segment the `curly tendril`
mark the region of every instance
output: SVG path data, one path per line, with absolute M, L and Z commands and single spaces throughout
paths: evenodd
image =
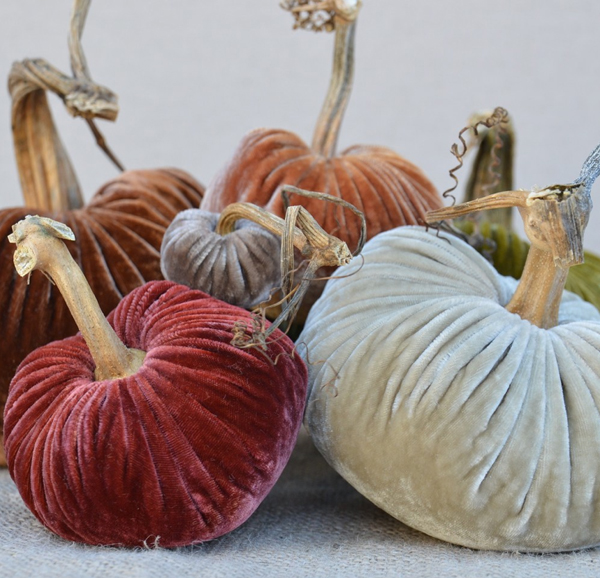
M 454 181 L 454 185 L 442 193 L 443 198 L 452 198 L 452 205 L 456 204 L 456 197 L 452 194 L 458 186 L 459 180 L 455 173 L 463 167 L 463 159 L 469 148 L 463 136 L 467 132 L 472 130 L 475 137 L 479 136 L 479 128 L 482 127 L 488 128 L 497 127 L 498 129 L 492 151 L 492 162 L 488 169 L 492 178 L 491 182 L 485 185 L 486 190 L 490 190 L 497 185 L 500 179 L 498 168 L 500 164 L 500 157 L 499 153 L 502 146 L 502 137 L 506 130 L 505 126 L 508 122 L 508 112 L 503 107 L 496 107 L 490 116 L 465 126 L 458 134 L 459 143 L 453 143 L 451 147 L 450 151 L 457 160 L 458 165 L 449 170 L 449 175 Z

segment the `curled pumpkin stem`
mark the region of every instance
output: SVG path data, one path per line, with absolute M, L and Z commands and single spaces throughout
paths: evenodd
M 551 328 L 557 324 L 559 307 L 569 267 L 583 262 L 583 232 L 588 221 L 591 208 L 588 180 L 564 185 L 552 185 L 541 190 L 525 191 L 505 191 L 458 205 L 433 211 L 425 215 L 428 223 L 462 216 L 472 212 L 507 207 L 517 207 L 523 218 L 526 233 L 531 245 L 520 282 L 506 309 L 519 315 L 538 327 Z
M 340 198 L 324 193 L 319 193 L 303 189 L 290 185 L 286 185 L 281 188 L 281 193 L 285 210 L 289 209 L 291 195 L 296 195 L 308 198 L 314 198 L 336 204 L 354 213 L 361 220 L 361 231 L 357 245 L 352 255 L 357 256 L 361 253 L 367 237 L 366 219 L 363 212 L 350 203 Z
M 12 124 L 17 162 L 25 195 L 36 196 L 30 201 L 26 198 L 26 203 L 39 209 L 56 210 L 80 207 L 83 203 L 82 198 L 74 171 L 58 137 L 46 98 L 44 93 L 53 92 L 59 96 L 72 116 L 84 118 L 93 133 L 98 145 L 120 170 L 124 170 L 123 165 L 108 146 L 104 137 L 95 124 L 94 118 L 116 121 L 118 113 L 118 101 L 116 93 L 92 81 L 81 43 L 81 37 L 91 0 L 75 0 L 70 23 L 69 49 L 73 76 L 66 75 L 43 59 L 26 59 L 14 64 L 9 75 L 9 90 L 12 100 Z M 68 195 L 69 199 L 59 199 L 60 191 L 65 191 L 62 195 Z M 50 191 L 42 190 L 46 183 Z
M 506 207 L 517 207 L 524 221 L 525 232 L 531 243 L 520 282 L 506 309 L 519 315 L 538 327 L 551 328 L 557 324 L 559 308 L 569 268 L 584 261 L 583 234 L 588 222 L 592 206 L 591 189 L 600 172 L 600 144 L 590 154 L 583 164 L 579 175 L 572 183 L 551 185 L 542 189 L 507 191 L 476 199 L 460 205 L 429 212 L 425 217 L 428 223 L 459 217 L 471 212 Z
M 453 143 L 450 150 L 451 154 L 457 159 L 458 165 L 449 170 L 449 175 L 454 181 L 454 185 L 442 193 L 443 198 L 452 198 L 454 205 L 457 200 L 452 193 L 455 191 L 459 184 L 459 180 L 455 173 L 459 171 L 463 165 L 463 159 L 469 149 L 469 147 L 463 135 L 471 130 L 474 136 L 478 138 L 480 127 L 490 128 L 497 127 L 499 131 L 505 130 L 504 127 L 508 122 L 508 113 L 503 107 L 497 107 L 488 117 L 481 119 L 477 117 L 473 122 L 461 129 L 458 135 L 459 143 Z M 497 142 L 495 148 L 492 153 L 492 162 L 489 166 L 492 176 L 493 183 L 497 179 L 499 183 L 500 176 L 497 171 L 500 165 L 499 154 L 499 148 L 502 144 L 500 139 L 500 143 Z M 501 133 L 500 132 L 499 137 L 501 140 Z
M 309 285 L 317 277 L 317 271 L 323 267 L 338 267 L 349 263 L 353 256 L 346 244 L 336 237 L 325 232 L 307 210 L 301 206 L 287 206 L 285 219 L 278 217 L 261 208 L 249 203 L 235 203 L 228 206 L 221 214 L 216 230 L 218 234 L 224 235 L 234 231 L 236 222 L 240 219 L 248 219 L 282 237 L 281 264 L 282 286 L 283 297 L 281 301 L 282 311 L 267 329 L 266 324 L 266 303 L 258 307 L 251 327 L 240 321 L 231 344 L 241 347 L 256 347 L 266 351 L 268 339 L 276 329 L 286 322 L 288 329 L 297 313 Z M 295 261 L 293 253 L 296 248 L 308 264 L 298 284 L 294 284 Z M 313 193 L 292 187 L 284 187 L 285 193 L 308 194 L 312 197 L 317 197 L 329 202 L 333 200 L 345 206 L 349 204 L 344 201 L 324 194 Z M 364 220 L 364 215 L 353 206 L 355 212 Z M 358 248 L 362 248 L 362 239 Z

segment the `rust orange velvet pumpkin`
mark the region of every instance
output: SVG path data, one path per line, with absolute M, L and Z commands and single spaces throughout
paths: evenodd
M 174 169 L 126 171 L 102 187 L 85 207 L 74 171 L 54 125 L 45 93 L 48 89 L 59 94 L 72 114 L 82 116 L 91 123 L 94 116 L 114 120 L 117 113 L 116 95 L 90 80 L 85 71 L 71 79 L 40 58 L 14 64 L 9 77 L 9 89 L 13 100 L 12 122 L 15 150 L 25 206 L 0 210 L 0 319 L 4 338 L 0 345 L 0 421 L 9 383 L 17 366 L 28 353 L 43 344 L 74 334 L 77 329 L 62 298 L 54 286 L 42 276 L 35 276 L 29 284 L 18 283 L 12 262 L 13 249 L 6 240 L 12 225 L 28 214 L 35 213 L 60 219 L 76 232 L 78 240 L 70 249 L 77 262 L 81 263 L 105 313 L 113 309 L 122 297 L 147 280 L 160 279 L 160 245 L 167 226 L 179 211 L 199 206 L 204 188 L 187 173 Z M 76 2 L 75 21 L 82 27 L 81 15 Z M 0 464 L 5 463 L 0 443 Z
M 170 281 L 152 281 L 126 295 L 106 322 L 86 282 L 60 238 L 74 238 L 64 225 L 33 216 L 14 226 L 15 263 L 22 275 L 39 268 L 56 281 L 81 329 L 81 334 L 47 345 L 31 353 L 20 366 L 10 388 L 6 411 L 6 448 L 10 472 L 27 506 L 47 528 L 67 539 L 91 544 L 176 547 L 213 539 L 237 527 L 250 516 L 274 484 L 290 456 L 301 423 L 306 395 L 307 371 L 291 340 L 277 330 L 263 350 L 237 348 L 230 343 L 239 322 L 251 324 L 251 313 Z
M 213 212 L 220 212 L 230 203 L 244 201 L 265 207 L 281 217 L 285 212 L 279 192 L 282 185 L 292 185 L 313 191 L 325 192 L 343 198 L 365 213 L 369 238 L 393 227 L 423 223 L 425 213 L 442 205 L 440 198 L 432 184 L 420 169 L 388 148 L 376 146 L 353 146 L 336 155 L 335 150 L 342 119 L 350 94 L 354 65 L 354 45 L 356 22 L 361 2 L 354 0 L 326 0 L 320 3 L 309 0 L 288 0 L 282 4 L 296 15 L 297 26 L 315 30 L 336 30 L 333 73 L 329 90 L 310 147 L 297 135 L 288 131 L 262 128 L 251 132 L 243 138 L 233 157 L 208 187 L 201 208 Z M 299 203 L 306 207 L 324 229 L 344 240 L 351 247 L 356 246 L 360 232 L 360 221 L 340 208 L 301 198 Z

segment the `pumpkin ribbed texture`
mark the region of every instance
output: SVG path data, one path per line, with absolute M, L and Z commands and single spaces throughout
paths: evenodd
M 161 268 L 165 278 L 205 292 L 212 296 L 232 304 L 249 309 L 269 299 L 271 291 L 280 285 L 280 238 L 262 227 L 242 218 L 236 224 L 236 230 L 224 236 L 215 232 L 220 215 L 197 209 L 190 209 L 180 213 L 165 231 L 161 251 Z
M 600 544 L 600 411 L 600 312 L 573 294 L 563 293 L 558 326 L 543 330 L 504 309 L 515 290 L 517 280 L 499 275 L 474 249 L 457 239 L 411 227 L 386 232 L 369 242 L 363 252 L 365 266 L 352 265 L 356 274 L 329 282 L 321 299 L 314 305 L 299 341 L 305 342 L 310 360 L 325 360 L 309 367 L 310 392 L 305 421 L 316 444 L 332 466 L 370 500 L 406 524 L 441 539 L 474 548 L 539 551 L 560 551 Z
M 42 347 L 24 359 L 11 385 L 5 416 L 6 450 L 11 474 L 26 504 L 44 525 L 66 539 L 93 544 L 181 546 L 215 538 L 237 527 L 252 513 L 275 482 L 291 453 L 301 422 L 306 392 L 306 367 L 299 357 L 293 355 L 293 343 L 278 331 L 266 354 L 251 349 L 242 350 L 230 345 L 233 323 L 249 318 L 248 312 L 169 281 L 156 281 L 133 290 L 108 318 L 125 345 L 148 352 L 138 373 L 123 379 L 94 381 L 94 363 L 80 334 Z
M 282 185 L 291 185 L 312 191 L 327 193 L 344 199 L 365 213 L 368 238 L 396 226 L 421 224 L 426 211 L 441 207 L 441 200 L 432 184 L 419 168 L 387 148 L 374 146 L 354 146 L 331 158 L 314 153 L 296 134 L 283 130 L 257 129 L 245 136 L 231 160 L 207 188 L 201 207 L 207 211 L 220 212 L 229 204 L 240 201 L 250 202 L 265 207 L 278 216 L 284 217 L 283 202 L 279 191 Z M 294 196 L 293 202 L 304 206 L 325 230 L 345 241 L 353 249 L 357 244 L 360 233 L 360 220 L 339 207 L 321 201 Z
M 123 296 L 146 281 L 162 278 L 160 268 L 160 245 L 167 226 L 179 211 L 200 205 L 203 187 L 185 172 L 173 169 L 127 171 L 103 186 L 85 208 L 59 213 L 39 213 L 65 223 L 74 231 L 77 241 L 69 244 L 69 249 L 77 262 L 82 268 L 102 309 L 106 314 L 114 308 Z M 0 285 L 3 289 L 0 295 L 0 320 L 4 338 L 0 344 L 0 415 L 11 379 L 18 365 L 29 352 L 44 344 L 77 333 L 77 328 L 59 291 L 42 275 L 32 275 L 29 285 L 17 276 L 13 262 L 14 247 L 6 239 L 13 225 L 25 216 L 37 212 L 31 208 L 13 208 L 0 211 Z

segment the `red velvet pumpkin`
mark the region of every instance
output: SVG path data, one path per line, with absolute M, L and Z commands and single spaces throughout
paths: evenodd
M 72 254 L 83 267 L 105 313 L 111 311 L 122 297 L 148 280 L 161 279 L 159 251 L 165 229 L 179 211 L 199 206 L 204 188 L 192 177 L 183 171 L 172 169 L 128 171 L 104 185 L 85 207 L 75 174 L 55 127 L 44 91 L 49 90 L 58 92 L 72 112 L 90 120 L 93 116 L 114 119 L 117 113 L 116 96 L 106 88 L 98 86 L 86 77 L 72 78 L 60 73 L 44 60 L 34 59 L 14 64 L 9 77 L 9 88 L 13 99 L 12 122 L 15 150 L 26 207 L 5 209 L 0 212 L 0 312 L 4 338 L 0 344 L 0 435 L 2 427 L 1 417 L 9 383 L 18 365 L 26 355 L 40 345 L 76 333 L 76 327 L 59 293 L 43 276 L 36 276 L 29 285 L 17 282 L 12 260 L 13 251 L 6 239 L 12 225 L 27 214 L 37 213 L 63 221 L 76 232 L 79 242 L 71 247 Z M 0 464 L 5 464 L 0 442 Z
M 290 456 L 301 422 L 306 393 L 307 372 L 291 341 L 278 330 L 265 351 L 237 348 L 230 344 L 239 321 L 251 323 L 249 312 L 167 280 L 147 283 L 124 298 L 108 319 L 124 345 L 145 356 L 127 376 L 104 378 L 84 323 L 81 334 L 40 347 L 24 360 L 12 381 L 5 414 L 6 449 L 10 472 L 26 504 L 44 525 L 66 539 L 93 544 L 140 546 L 147 544 L 174 547 L 208 540 L 228 532 L 246 520 L 274 484 Z M 70 264 L 61 270 L 41 267 L 62 287 L 77 277 Z M 78 288 L 65 295 L 69 304 L 86 298 L 85 291 Z M 95 332 L 100 324 L 91 317 L 86 322 Z M 52 246 L 45 255 L 61 253 Z
M 201 187 L 184 172 L 170 169 L 127 172 L 103 186 L 85 208 L 71 211 L 58 212 L 40 211 L 42 215 L 60 219 L 76 232 L 78 242 L 70 245 L 71 252 L 84 271 L 105 313 L 110 312 L 124 295 L 148 280 L 160 279 L 160 248 L 165 229 L 178 212 L 198 204 L 201 193 Z M 0 398 L 6 395 L 9 383 L 18 365 L 27 354 L 41 345 L 76 333 L 77 328 L 58 290 L 43 275 L 35 275 L 28 285 L 18 280 L 12 261 L 13 248 L 6 240 L 13 224 L 32 212 L 32 207 L 7 209 L 0 211 L 0 286 L 4 287 L 0 295 L 0 317 L 5 338 L 0 343 L 0 357 L 3 361 L 0 371 Z
M 321 2 L 287 0 L 284 5 L 296 14 L 298 26 L 315 29 L 336 29 L 336 41 L 333 74 L 328 94 L 310 147 L 297 135 L 284 130 L 258 129 L 245 136 L 232 158 L 207 189 L 201 208 L 213 212 L 221 212 L 228 204 L 238 201 L 247 201 L 267 208 L 281 217 L 285 210 L 279 192 L 282 185 L 293 185 L 313 191 L 325 192 L 343 198 L 365 213 L 369 238 L 393 227 L 423 223 L 426 211 L 443 206 L 441 200 L 432 184 L 418 167 L 387 148 L 375 146 L 352 146 L 336 156 L 335 151 L 340 125 L 350 94 L 354 62 L 354 34 L 360 2 L 345 0 L 328 0 Z M 298 203 L 306 207 L 322 227 L 354 247 L 359 239 L 360 221 L 339 208 L 308 199 L 298 199 Z

